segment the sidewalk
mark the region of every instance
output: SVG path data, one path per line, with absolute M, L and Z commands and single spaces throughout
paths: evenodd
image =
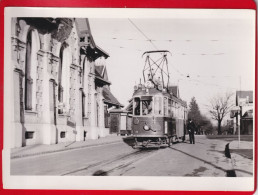
M 69 142 L 61 143 L 50 145 L 34 145 L 11 149 L 11 159 L 18 158 L 26 157 L 28 156 L 32 156 L 44 154 L 58 152 L 62 151 L 75 149 L 89 147 L 103 145 L 108 144 L 122 142 L 124 137 L 115 135 L 109 135 L 109 136 L 101 138 L 94 140 L 88 140 L 77 142 Z
M 253 175 L 253 142 L 251 141 L 240 141 L 240 145 L 239 142 L 235 140 L 235 141 L 230 142 L 229 146 L 231 155 L 231 157 L 235 172 L 236 172 L 237 177 L 249 177 Z

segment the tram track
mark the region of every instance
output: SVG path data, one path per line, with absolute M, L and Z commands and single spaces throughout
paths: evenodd
M 158 150 L 154 149 L 142 149 L 135 151 L 125 154 L 119 155 L 111 159 L 103 160 L 105 161 L 93 162 L 85 166 L 61 174 L 61 176 L 76 175 L 122 175 L 126 172 L 132 169 L 133 169 L 132 165 L 158 152 Z

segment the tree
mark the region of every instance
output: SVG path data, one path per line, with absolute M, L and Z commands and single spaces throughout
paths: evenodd
M 199 107 L 195 98 L 196 97 L 192 97 L 191 102 L 190 100 L 189 107 L 188 118 L 191 118 L 194 122 L 196 124 L 197 130 L 197 134 L 212 134 L 213 132 L 213 126 L 210 120 L 205 116 L 201 114 Z
M 218 134 L 220 135 L 222 132 L 222 128 L 221 127 L 222 121 L 226 115 L 231 111 L 229 110 L 233 107 L 233 103 L 232 99 L 233 93 L 227 93 L 224 95 L 220 95 L 214 96 L 211 100 L 210 98 L 210 103 L 208 106 L 209 113 L 211 114 L 212 119 L 216 120 L 218 125 Z
M 198 135 L 199 134 L 200 126 L 200 125 L 202 118 L 199 108 L 199 107 L 196 101 L 195 97 L 192 97 L 189 105 L 188 119 L 191 118 L 194 122 L 196 125 L 198 133 L 197 131 Z
M 205 135 L 209 134 L 212 134 L 213 132 L 213 126 L 210 120 L 211 119 L 209 119 L 205 116 L 202 115 L 202 118 L 200 122 L 200 127 L 202 134 L 207 134 Z

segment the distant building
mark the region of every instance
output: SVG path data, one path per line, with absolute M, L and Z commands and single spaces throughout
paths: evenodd
M 225 131 L 223 131 L 227 134 L 234 134 L 234 120 L 230 119 L 232 120 L 227 120 L 226 123 Z
M 105 59 L 110 56 L 95 44 L 90 28 L 88 19 L 84 18 L 12 18 L 11 43 L 11 62 L 12 72 L 10 76 L 13 83 L 9 84 L 14 88 L 10 96 L 13 102 L 11 106 L 11 110 L 13 114 L 11 134 L 11 147 L 18 147 L 36 144 L 53 144 L 70 141 L 83 141 L 87 139 L 96 139 L 99 137 L 105 136 L 109 133 L 109 129 L 105 127 L 105 114 L 108 108 L 114 107 L 119 108 L 122 106 L 112 94 L 109 89 L 110 83 L 108 80 L 106 67 L 95 64 L 98 59 Z
M 101 136 L 105 136 L 109 134 L 110 133 L 112 133 L 109 128 L 110 126 L 110 115 L 109 111 L 115 108 L 121 108 L 123 107 L 111 92 L 110 89 L 111 82 L 108 79 L 107 70 L 105 65 L 95 65 L 95 89 L 97 93 L 97 97 L 96 95 L 97 101 L 97 126 L 103 129 L 100 133 Z
M 236 91 L 236 103 L 235 107 L 231 110 L 230 117 L 234 119 L 234 133 L 238 133 L 239 129 L 241 134 L 253 134 L 253 107 L 254 109 L 253 100 L 253 91 Z

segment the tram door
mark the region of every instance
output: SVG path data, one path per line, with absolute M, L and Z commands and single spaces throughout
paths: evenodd
M 110 116 L 110 131 L 111 135 L 113 133 L 119 133 L 120 129 L 120 114 L 116 113 L 111 113 Z

